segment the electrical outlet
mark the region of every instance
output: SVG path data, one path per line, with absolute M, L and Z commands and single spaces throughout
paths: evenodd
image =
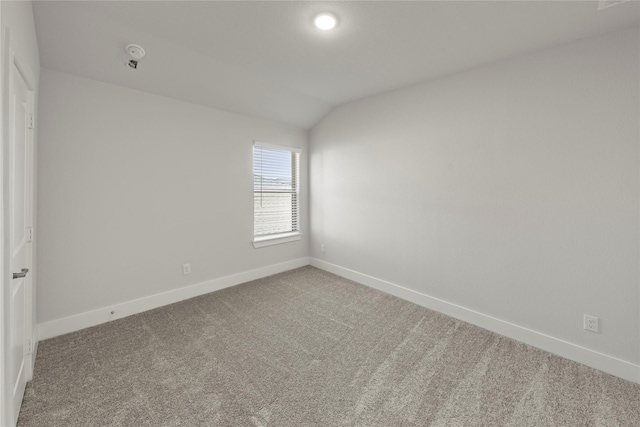
M 187 275 L 191 273 L 191 264 L 189 263 L 185 263 L 187 264 L 183 264 L 183 275 Z
M 584 324 L 583 326 L 585 330 L 598 333 L 599 329 L 599 318 L 594 316 L 586 315 L 585 313 L 584 318 Z
M 320 248 L 321 253 L 325 253 L 325 246 L 326 245 L 322 244 L 321 243 Z

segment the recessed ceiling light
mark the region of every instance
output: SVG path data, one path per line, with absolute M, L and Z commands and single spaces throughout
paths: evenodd
M 314 20 L 315 25 L 320 29 L 325 30 L 329 30 L 335 27 L 337 22 L 336 17 L 328 13 L 324 13 L 317 16 Z

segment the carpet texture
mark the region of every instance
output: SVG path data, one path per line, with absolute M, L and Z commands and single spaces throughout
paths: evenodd
M 395 426 L 640 426 L 640 386 L 603 373 L 311 267 L 304 267 L 56 338 L 40 342 L 33 382 L 29 382 L 19 419 L 19 426 Z

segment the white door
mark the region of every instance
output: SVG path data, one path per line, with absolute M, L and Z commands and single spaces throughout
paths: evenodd
M 5 318 L 9 323 L 9 364 L 8 375 L 13 411 L 13 422 L 17 420 L 29 372 L 29 363 L 27 357 L 30 350 L 25 343 L 30 336 L 28 319 L 30 299 L 30 277 L 26 276 L 31 268 L 30 237 L 28 233 L 31 215 L 30 189 L 31 163 L 31 143 L 33 100 L 22 73 L 13 62 L 11 66 L 9 97 L 9 155 L 8 159 L 9 179 L 8 205 L 9 211 L 9 248 L 11 279 L 9 289 L 9 311 Z

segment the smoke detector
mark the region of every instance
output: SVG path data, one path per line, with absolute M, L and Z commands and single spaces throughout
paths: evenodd
M 140 46 L 135 44 L 128 44 L 125 49 L 126 51 L 133 59 L 138 60 L 144 57 L 145 53 L 144 49 Z

